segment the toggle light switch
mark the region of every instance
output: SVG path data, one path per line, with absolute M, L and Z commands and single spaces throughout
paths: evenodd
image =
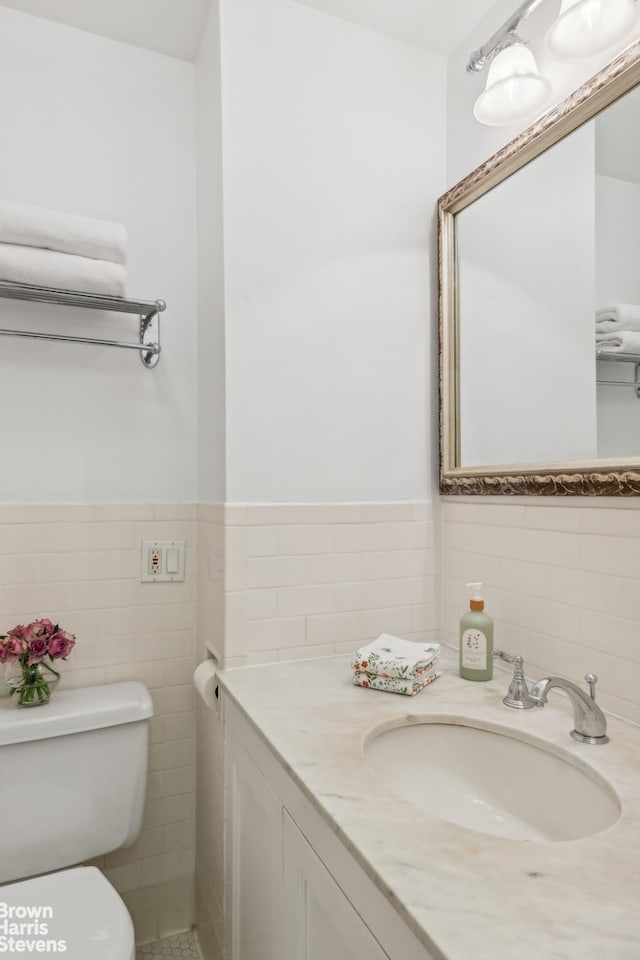
M 179 570 L 179 552 L 177 547 L 169 547 L 166 551 L 166 573 L 172 575 L 178 574 Z

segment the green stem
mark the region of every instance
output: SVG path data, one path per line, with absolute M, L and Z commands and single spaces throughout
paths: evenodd
M 58 680 L 61 675 L 45 663 L 41 662 L 36 664 L 21 664 L 22 670 L 22 680 L 12 688 L 11 694 L 18 692 L 18 703 L 23 706 L 31 703 L 37 698 L 40 703 L 48 702 L 51 692 L 49 684 L 42 674 L 41 669 L 44 665 Z

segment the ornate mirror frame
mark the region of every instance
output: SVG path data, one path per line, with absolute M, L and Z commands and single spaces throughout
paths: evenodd
M 607 496 L 640 496 L 640 457 L 628 460 L 617 459 L 537 464 L 522 464 L 463 468 L 457 465 L 459 388 L 457 375 L 459 355 L 457 338 L 458 322 L 455 216 L 475 200 L 640 83 L 640 41 L 631 47 L 559 105 L 553 108 L 440 198 L 438 208 L 439 336 L 440 492 L 444 494 L 521 495 L 565 496 L 572 495 Z

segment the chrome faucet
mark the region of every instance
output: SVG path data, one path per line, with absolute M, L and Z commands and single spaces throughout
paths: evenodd
M 574 715 L 574 728 L 571 732 L 571 737 L 580 742 L 592 744 L 606 744 L 609 739 L 606 733 L 606 719 L 600 708 L 595 701 L 595 685 L 598 679 L 596 675 L 589 673 L 584 677 L 590 689 L 590 696 L 576 684 L 569 680 L 559 677 L 551 676 L 540 679 L 531 690 L 531 695 L 537 707 L 543 707 L 547 701 L 547 694 L 552 688 L 557 688 L 565 692 L 572 703 Z

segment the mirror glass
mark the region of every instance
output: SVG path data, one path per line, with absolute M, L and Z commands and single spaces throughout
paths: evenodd
M 487 162 L 440 200 L 441 491 L 446 492 L 572 493 L 640 493 L 640 95 L 637 45 L 627 54 Z M 539 484 L 558 474 L 570 474 L 568 484 Z M 638 473 L 638 488 L 628 485 L 629 469 Z M 607 474 L 608 484 L 599 484 L 600 474 Z
M 459 466 L 465 467 L 536 462 L 575 461 L 640 456 L 640 404 L 633 387 L 634 365 L 613 360 L 596 362 L 595 337 L 596 313 L 623 304 L 637 306 L 636 351 L 640 352 L 640 92 L 634 90 L 461 211 L 455 220 L 458 255 L 459 414 L 458 421 Z M 602 344 L 617 344 L 619 338 L 602 336 Z M 608 325 L 614 335 L 614 315 Z

